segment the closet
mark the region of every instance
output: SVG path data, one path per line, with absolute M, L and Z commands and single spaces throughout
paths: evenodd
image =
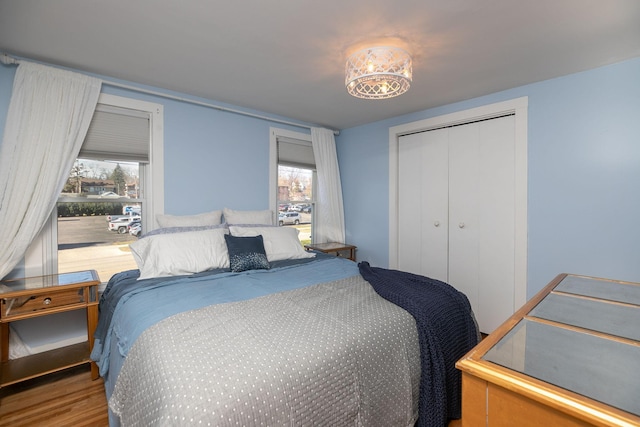
M 468 296 L 482 332 L 490 333 L 510 316 L 517 308 L 514 288 L 516 261 L 516 210 L 517 204 L 516 175 L 515 113 L 504 116 L 399 136 L 397 144 L 397 267 L 402 270 L 435 278 L 447 282 Z

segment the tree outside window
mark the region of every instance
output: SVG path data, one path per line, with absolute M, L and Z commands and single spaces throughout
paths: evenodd
M 284 226 L 295 227 L 299 232 L 299 237 L 302 244 L 306 244 L 311 243 L 312 239 L 313 205 L 314 205 L 313 190 L 314 171 L 310 169 L 282 165 L 278 165 L 278 224 Z

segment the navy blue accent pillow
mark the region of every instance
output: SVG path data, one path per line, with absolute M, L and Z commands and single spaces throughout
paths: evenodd
M 269 269 L 270 265 L 268 261 L 264 247 L 263 237 L 260 235 L 253 237 L 239 237 L 226 234 L 224 236 L 228 250 L 231 272 L 240 272 L 248 270 L 263 269 Z

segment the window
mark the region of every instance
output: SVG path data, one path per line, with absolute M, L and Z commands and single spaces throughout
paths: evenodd
M 136 240 L 143 228 L 142 212 L 146 210 L 146 200 L 143 196 L 145 192 L 141 185 L 140 175 L 144 173 L 145 163 L 106 161 L 83 158 L 77 158 L 65 187 L 59 197 L 56 209 L 58 254 L 57 272 L 62 273 L 96 268 L 100 277 L 105 281 L 119 271 L 138 268 L 127 245 Z
M 310 139 L 310 135 L 276 129 L 271 130 L 272 190 L 271 200 L 275 201 L 274 209 L 278 214 L 278 225 L 283 226 L 295 227 L 299 232 L 299 238 L 302 244 L 312 243 L 313 239 L 314 209 L 315 203 L 314 192 L 316 179 L 315 162 Z
M 93 269 L 97 270 L 102 281 L 106 282 L 115 273 L 137 267 L 128 247 L 142 231 L 152 227 L 155 214 L 162 213 L 163 199 L 162 164 L 162 105 L 102 94 L 86 138 L 48 224 L 27 254 L 25 268 L 29 275 L 57 273 Z M 33 271 L 39 264 L 42 271 Z

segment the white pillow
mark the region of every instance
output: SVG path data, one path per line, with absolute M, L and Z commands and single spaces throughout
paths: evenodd
M 180 216 L 163 214 L 156 215 L 156 219 L 160 228 L 173 227 L 209 226 L 221 224 L 221 217 L 222 211 L 218 210 L 216 211 L 193 215 L 184 215 Z
M 156 235 L 141 239 L 131 244 L 130 248 L 140 271 L 140 279 L 191 274 L 217 268 L 229 268 L 229 258 L 224 235 L 227 229 L 213 229 L 208 230 Z
M 231 235 L 241 237 L 249 237 L 262 235 L 266 254 L 269 262 L 280 260 L 293 259 L 314 258 L 315 254 L 304 250 L 298 238 L 298 230 L 292 227 L 245 227 L 229 226 Z
M 226 224 L 252 224 L 273 225 L 273 213 L 271 210 L 249 211 L 232 210 L 227 208 L 223 208 L 223 212 Z

